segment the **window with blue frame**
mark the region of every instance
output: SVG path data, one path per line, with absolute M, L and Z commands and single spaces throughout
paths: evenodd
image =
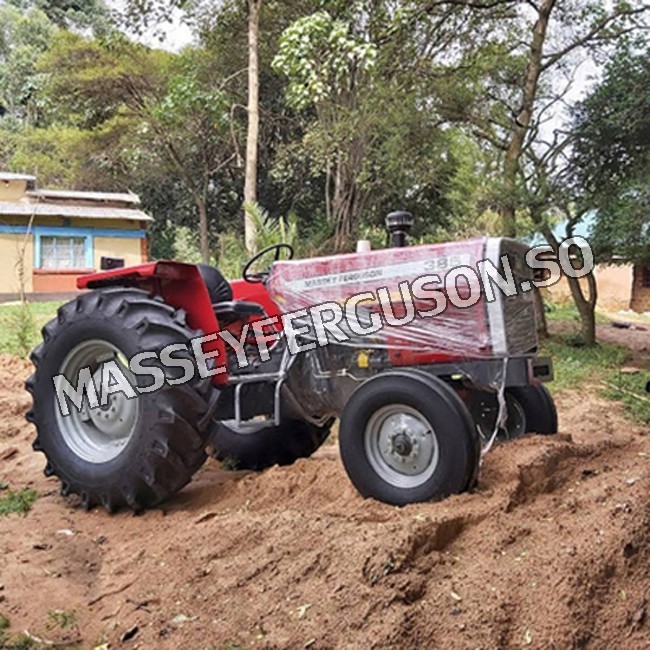
M 34 231 L 35 237 L 35 268 L 46 270 L 74 270 L 89 269 L 93 267 L 92 235 L 88 232 L 81 229 L 70 229 L 69 235 L 64 229 L 51 229 L 35 227 Z
M 85 238 L 81 237 L 41 237 L 41 263 L 40 268 L 45 269 L 80 269 L 85 268 Z

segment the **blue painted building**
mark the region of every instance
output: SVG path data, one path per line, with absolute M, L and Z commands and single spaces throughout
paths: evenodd
M 52 294 L 76 291 L 76 277 L 100 269 L 102 257 L 116 258 L 129 265 L 142 263 L 148 259 L 146 227 L 152 218 L 137 208 L 140 199 L 132 193 L 85 192 L 37 189 L 34 176 L 0 172 L 0 299 L 14 299 L 19 293 L 22 285 L 27 294 Z

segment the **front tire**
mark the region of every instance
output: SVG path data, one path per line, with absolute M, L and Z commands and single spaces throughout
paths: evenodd
M 440 499 L 469 489 L 476 479 L 480 457 L 480 447 L 476 430 L 467 409 L 454 390 L 439 379 L 415 372 L 395 371 L 381 374 L 365 382 L 351 397 L 342 413 L 339 437 L 342 460 L 350 479 L 361 494 L 392 505 L 399 505 Z
M 516 439 L 527 433 L 536 433 L 544 435 L 552 435 L 558 432 L 558 418 L 556 408 L 550 393 L 542 384 L 532 384 L 524 387 L 513 387 L 505 389 L 505 397 L 507 412 L 507 419 L 505 428 L 499 429 L 496 440 L 500 442 Z M 495 394 L 480 391 L 476 391 L 469 397 L 469 407 L 484 444 L 490 440 L 494 432 L 499 411 L 499 404 Z
M 101 503 L 110 513 L 125 505 L 137 511 L 162 502 L 186 485 L 205 460 L 203 428 L 208 419 L 213 388 L 208 380 L 201 379 L 196 372 L 190 381 L 175 385 L 164 382 L 160 389 L 128 398 L 122 393 L 113 393 L 105 406 L 90 410 L 87 400 L 79 411 L 70 403 L 68 416 L 61 414 L 52 378 L 63 373 L 73 386 L 77 386 L 77 374 L 81 367 L 88 367 L 97 383 L 110 361 L 114 361 L 134 387 L 145 388 L 153 383 L 152 376 L 129 373 L 128 360 L 143 351 L 158 353 L 169 344 L 186 344 L 201 333 L 188 327 L 184 310 L 176 310 L 160 299 L 136 289 L 110 288 L 85 294 L 59 308 L 57 317 L 43 328 L 43 342 L 33 352 L 31 357 L 36 369 L 25 385 L 34 400 L 26 418 L 36 426 L 37 435 L 32 447 L 46 455 L 45 474 L 59 476 L 62 495 L 77 494 L 87 509 Z M 165 367 L 158 358 L 141 364 L 161 369 L 166 380 L 183 377 L 181 367 Z M 189 351 L 180 350 L 172 356 L 193 361 Z
M 520 405 L 524 412 L 526 420 L 526 432 L 535 433 L 545 435 L 552 435 L 558 433 L 558 417 L 556 407 L 553 399 L 547 388 L 542 384 L 533 384 L 523 387 L 511 388 L 508 392 Z

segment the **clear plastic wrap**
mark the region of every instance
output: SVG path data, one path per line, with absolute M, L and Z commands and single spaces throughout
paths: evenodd
M 390 350 L 392 366 L 414 366 L 458 360 L 503 358 L 535 352 L 537 344 L 531 279 L 533 274 L 525 265 L 526 246 L 513 240 L 481 238 L 460 242 L 415 246 L 275 263 L 268 286 L 271 296 L 285 313 L 306 310 L 309 316 L 303 315 L 301 322 L 313 326 L 302 335 L 306 338 L 319 339 L 318 318 L 314 319 L 314 308 L 326 303 L 339 305 L 344 316 L 337 323 L 345 338 L 335 337 L 330 342 L 357 348 Z M 330 313 L 326 320 L 334 320 L 336 315 Z M 499 283 L 496 272 L 504 279 Z

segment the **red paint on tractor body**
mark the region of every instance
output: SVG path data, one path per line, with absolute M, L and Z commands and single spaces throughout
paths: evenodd
M 369 312 L 380 312 L 383 308 L 376 296 L 378 288 L 387 288 L 394 317 L 399 320 L 405 313 L 405 304 L 401 292 L 406 281 L 410 285 L 419 277 L 437 275 L 443 282 L 450 271 L 463 266 L 476 268 L 476 263 L 484 257 L 486 240 L 481 238 L 467 241 L 378 250 L 367 252 L 279 262 L 274 265 L 268 285 L 271 296 L 286 311 L 301 309 L 329 301 L 343 305 L 349 297 L 369 292 L 376 297 L 362 303 Z M 371 348 L 379 342 L 379 346 L 387 349 L 392 366 L 414 366 L 459 360 L 489 358 L 493 356 L 485 299 L 478 278 L 470 273 L 468 277 L 459 274 L 454 283 L 461 298 L 477 297 L 477 303 L 461 308 L 448 301 L 444 312 L 432 317 L 416 316 L 411 323 L 398 326 L 385 325 L 377 335 L 368 337 L 367 347 Z M 437 303 L 432 299 L 415 300 L 415 306 L 423 312 L 435 310 Z M 354 343 L 362 348 L 365 341 L 360 339 Z M 439 289 L 441 296 L 448 294 L 444 288 Z
M 143 289 L 161 297 L 170 305 L 177 309 L 183 309 L 187 314 L 187 321 L 191 328 L 200 330 L 206 335 L 215 334 L 221 329 L 212 307 L 209 295 L 199 271 L 195 265 L 173 262 L 160 261 L 129 267 L 114 269 L 80 277 L 77 281 L 77 288 L 82 289 L 94 289 L 112 286 L 131 286 Z M 203 344 L 203 352 L 216 352 L 215 363 L 217 368 L 225 368 L 224 372 L 213 376 L 213 382 L 218 385 L 226 384 L 228 379 L 225 343 L 220 336 Z
M 376 334 L 356 338 L 352 343 L 360 349 L 386 348 L 391 366 L 413 366 L 529 354 L 536 346 L 533 306 L 529 296 L 507 298 L 511 302 L 488 303 L 476 271 L 478 262 L 487 256 L 488 242 L 500 244 L 490 254 L 496 264 L 502 252 L 500 240 L 475 239 L 467 241 L 389 249 L 300 260 L 281 261 L 273 264 L 267 284 L 252 284 L 240 279 L 231 282 L 234 300 L 254 302 L 262 305 L 268 317 L 278 317 L 274 330 L 283 330 L 282 315 L 330 302 L 343 306 L 351 296 L 369 292 L 375 296 L 361 304 L 366 314 L 385 310 L 385 301 L 377 300 L 377 291 L 384 286 L 389 293 L 394 317 L 398 320 L 406 308 L 399 288 L 424 276 L 439 276 L 442 285 L 430 286 L 446 298 L 451 287 L 447 280 L 452 279 L 457 297 L 477 296 L 475 302 L 460 307 L 448 300 L 444 311 L 433 316 L 423 316 L 421 312 L 436 310 L 438 299 L 415 295 L 416 316 L 408 325 L 386 325 Z M 196 266 L 174 262 L 156 262 L 137 266 L 112 270 L 81 277 L 77 282 L 79 289 L 91 289 L 117 285 L 136 286 L 161 296 L 169 305 L 186 310 L 190 326 L 208 334 L 218 333 L 220 327 L 202 278 Z M 220 336 L 204 345 L 204 351 L 218 351 L 217 367 L 227 367 L 225 345 Z M 245 322 L 229 323 L 227 329 L 239 337 Z M 519 256 L 528 247 L 512 241 L 508 246 Z M 229 379 L 225 372 L 214 377 L 215 384 L 225 384 Z M 459 267 L 465 267 L 469 274 L 455 273 Z M 262 317 L 257 316 L 246 322 L 260 321 Z
M 274 302 L 264 284 L 260 283 L 250 283 L 240 279 L 230 282 L 233 292 L 233 299 L 258 303 L 263 307 L 269 317 L 279 316 L 283 313 L 276 302 Z M 280 331 L 283 325 L 280 318 L 277 327 Z

